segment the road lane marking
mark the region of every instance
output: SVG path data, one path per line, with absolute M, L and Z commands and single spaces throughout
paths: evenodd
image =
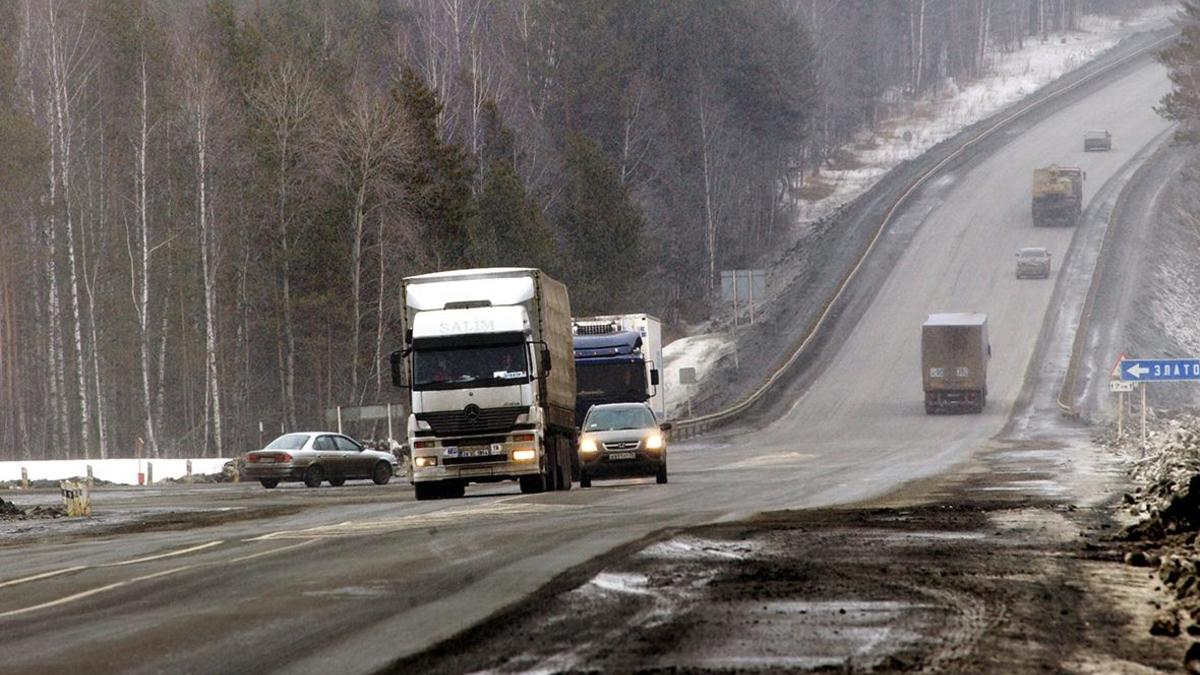
M 11 580 L 0 583 L 0 588 L 12 586 L 69 573 L 88 569 L 88 567 L 83 565 L 41 573 L 26 577 Z
M 306 546 L 317 542 L 319 539 L 309 539 L 298 543 L 285 546 L 232 559 L 227 562 L 231 563 L 242 562 Z
M 0 588 L 13 586 L 89 569 L 116 567 L 141 563 L 172 557 L 207 549 L 222 544 L 224 540 L 218 540 L 183 549 L 121 561 L 90 566 L 83 565 L 60 569 L 37 574 L 26 577 L 0 582 Z
M 502 503 L 490 502 L 474 506 L 360 522 L 350 521 L 328 525 L 320 525 L 302 529 L 277 531 L 241 540 L 247 542 L 286 539 L 313 539 L 374 534 L 455 524 L 466 522 L 473 523 L 485 519 L 555 512 L 586 508 L 580 505 L 515 502 Z
M 94 588 L 50 601 L 18 609 L 0 612 L 0 619 L 6 618 L 53 607 L 59 606 L 80 600 L 137 582 L 161 577 L 194 568 L 197 565 L 188 565 L 182 567 L 165 570 Z
M 128 565 L 151 561 L 185 554 L 202 550 L 220 545 L 225 542 L 222 540 L 216 540 L 207 543 L 175 551 L 147 556 L 113 563 L 108 563 L 95 566 L 98 567 L 112 567 Z

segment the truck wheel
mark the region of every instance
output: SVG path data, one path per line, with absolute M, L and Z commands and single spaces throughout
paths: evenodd
M 278 486 L 279 480 L 277 479 L 261 479 L 260 482 L 264 488 L 268 489 L 272 489 Z
M 521 476 L 519 479 L 520 489 L 523 494 L 535 494 L 544 492 L 546 490 L 545 477 L 542 473 L 534 476 Z
M 585 472 L 581 471 L 579 483 L 581 488 L 591 488 L 592 484 L 591 477 Z
M 442 484 L 442 492 L 441 496 L 444 498 L 453 499 L 463 498 L 465 495 L 466 481 L 447 481 Z
M 312 465 L 305 471 L 304 478 L 305 485 L 310 488 L 318 488 L 324 479 L 324 470 L 318 465 Z
M 572 489 L 572 472 L 570 451 L 572 446 L 566 436 L 560 436 L 557 443 L 558 455 L 557 470 L 558 468 L 558 489 L 564 491 L 568 491 Z
M 439 482 L 423 482 L 414 484 L 415 499 L 419 501 L 433 500 L 441 497 L 442 490 Z

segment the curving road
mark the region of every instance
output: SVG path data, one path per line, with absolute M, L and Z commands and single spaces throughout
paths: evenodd
M 169 528 L 141 532 L 115 522 L 105 537 L 96 532 L 0 544 L 0 613 L 5 672 L 51 672 L 85 663 L 98 672 L 368 672 L 459 631 L 536 590 L 562 571 L 659 529 L 741 517 L 763 509 L 810 507 L 875 497 L 913 479 L 936 474 L 968 459 L 975 448 L 1002 431 L 1018 398 L 1056 284 L 1087 284 L 1086 273 L 1049 281 L 1014 280 L 1014 252 L 1019 246 L 1045 245 L 1061 260 L 1075 231 L 1031 227 L 1028 186 L 1033 167 L 1053 161 L 1083 165 L 1088 174 L 1084 196 L 1089 197 L 1167 127 L 1150 108 L 1169 87 L 1162 67 L 1149 62 L 1012 136 L 999 150 L 933 182 L 886 236 L 905 250 L 861 319 L 837 349 L 824 354 L 825 368 L 806 393 L 766 428 L 675 446 L 671 451 L 672 483 L 661 487 L 645 481 L 598 483 L 594 489 L 524 497 L 513 488 L 471 487 L 465 500 L 414 503 L 407 485 L 266 491 L 249 485 L 100 493 L 96 509 L 114 519 L 161 510 L 191 510 Z M 981 416 L 924 416 L 918 365 L 919 326 L 928 312 L 979 311 L 990 314 L 992 349 L 989 409 Z M 1082 154 L 1081 130 L 1108 127 L 1115 139 L 1112 153 Z

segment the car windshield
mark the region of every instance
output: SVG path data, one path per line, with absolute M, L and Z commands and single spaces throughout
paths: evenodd
M 626 363 L 587 364 L 576 362 L 577 391 L 579 396 L 590 400 L 627 401 L 642 401 L 646 399 L 646 382 L 644 362 L 635 361 Z
M 295 434 L 286 434 L 275 439 L 268 444 L 265 449 L 282 450 L 299 450 L 304 446 L 310 435 L 297 433 Z
M 1021 249 L 1020 256 L 1024 258 L 1038 258 L 1045 257 L 1045 252 L 1041 249 Z
M 655 421 L 651 412 L 646 407 L 634 407 L 610 408 L 594 407 L 589 413 L 585 422 L 585 431 L 602 431 L 649 428 L 655 426 Z
M 451 389 L 469 387 L 500 386 L 529 382 L 527 351 L 524 343 L 504 345 L 478 346 L 456 348 L 418 349 L 413 352 L 413 389 L 418 390 Z

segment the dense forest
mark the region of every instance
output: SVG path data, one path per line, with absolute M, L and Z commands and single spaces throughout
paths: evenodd
M 0 0 L 0 459 L 129 456 L 143 442 L 147 456 L 230 455 L 257 445 L 260 430 L 323 426 L 324 407 L 396 400 L 384 372 L 387 353 L 398 344 L 398 284 L 403 275 L 469 266 L 539 265 L 570 285 L 575 312 L 649 311 L 674 322 L 704 319 L 720 269 L 750 264 L 771 248 L 800 186 L 859 131 L 876 124 L 888 99 L 922 96 L 950 78 L 976 78 L 997 54 L 1075 26 L 1084 13 L 1129 10 L 1134 0 L 87 0 Z

